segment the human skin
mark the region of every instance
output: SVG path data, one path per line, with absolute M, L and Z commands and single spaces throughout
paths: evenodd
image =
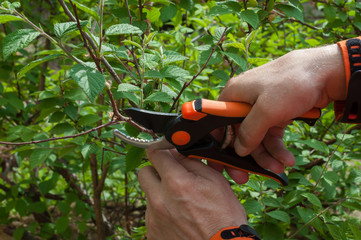
M 338 45 L 334 44 L 317 48 L 296 50 L 266 64 L 243 73 L 233 78 L 229 81 L 220 95 L 219 100 L 225 101 L 246 102 L 253 106 L 250 112 L 240 126 L 238 130 L 238 136 L 235 141 L 234 148 L 238 155 L 243 156 L 251 154 L 259 165 L 276 173 L 283 173 L 285 166 L 293 166 L 295 162 L 294 156 L 286 149 L 283 141 L 284 129 L 292 120 L 313 108 L 324 108 L 331 102 L 337 100 L 344 100 L 346 96 L 346 85 L 344 67 L 341 52 Z M 244 172 L 230 168 L 225 168 L 230 176 L 238 183 L 244 183 L 248 181 L 248 174 Z M 218 164 L 211 163 L 209 164 L 220 171 L 224 168 Z
M 216 232 L 225 227 L 247 224 L 247 219 L 245 211 L 229 184 L 222 174 L 196 159 L 185 158 L 174 149 L 170 151 L 165 150 L 161 151 L 147 151 L 148 158 L 152 165 L 143 167 L 138 174 L 139 183 L 146 196 L 147 204 L 146 216 L 147 236 L 149 240 L 157 239 L 158 240 L 179 240 L 200 239 L 209 240 Z

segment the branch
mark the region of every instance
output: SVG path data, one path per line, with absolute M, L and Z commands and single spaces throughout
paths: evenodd
M 91 57 L 95 63 L 99 71 L 100 72 L 102 73 L 103 71 L 100 65 L 100 63 L 99 59 L 97 59 L 90 47 L 86 38 L 85 34 L 82 29 L 78 15 L 77 10 L 75 4 L 73 4 L 72 0 L 69 0 L 69 2 L 72 7 L 74 12 L 77 25 L 77 26 L 79 30 L 84 43 L 84 45 L 88 51 Z
M 186 88 L 192 84 L 192 83 L 202 72 L 205 69 L 209 62 L 217 47 L 221 45 L 223 43 L 225 34 L 228 28 L 229 27 L 226 27 L 219 40 L 217 43 L 213 48 L 210 55 L 205 63 L 198 73 L 195 75 L 193 77 L 189 82 L 186 81 L 183 86 L 181 90 L 176 98 L 173 103 L 169 111 L 170 113 L 174 108 L 180 97 Z
M 60 140 L 64 139 L 75 138 L 89 133 L 105 127 L 112 125 L 118 124 L 120 122 L 116 121 L 112 121 L 107 123 L 96 127 L 88 130 L 84 132 L 77 134 L 69 136 L 60 137 L 56 137 L 48 139 L 32 141 L 24 142 L 8 142 L 0 141 L 0 144 L 7 145 L 12 145 L 19 146 L 24 145 L 35 144 L 52 141 Z
M 109 63 L 103 55 L 100 60 L 104 65 L 107 70 L 115 81 L 119 84 L 123 82 L 122 81 L 117 74 L 113 68 Z M 72 21 L 76 22 L 76 19 L 69 10 L 64 1 L 65 0 L 58 0 L 58 1 L 64 10 L 64 11 Z M 87 40 L 93 49 L 95 50 L 98 48 L 96 44 L 93 40 L 91 36 L 87 33 L 86 32 L 84 33 Z
M 293 18 L 288 18 L 288 20 L 291 20 L 289 21 L 300 23 L 300 24 L 308 27 L 314 30 L 320 30 L 320 29 L 316 27 L 311 25 L 298 20 Z M 273 9 L 272 12 L 275 13 L 284 18 L 286 18 L 288 17 L 284 14 L 278 11 Z

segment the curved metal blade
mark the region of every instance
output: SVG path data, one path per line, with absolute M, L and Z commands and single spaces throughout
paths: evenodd
M 170 149 L 175 147 L 164 138 L 165 137 L 158 138 L 154 140 L 148 140 L 137 138 L 131 137 L 123 133 L 116 129 L 112 131 L 114 135 L 115 136 L 119 138 L 123 141 L 134 146 L 147 149 Z
M 170 113 L 166 113 L 156 112 L 135 108 L 129 108 L 124 110 L 124 111 L 128 117 L 131 117 L 131 119 L 145 128 L 153 130 L 153 132 L 158 133 L 165 133 L 168 123 L 178 117 L 178 114 Z

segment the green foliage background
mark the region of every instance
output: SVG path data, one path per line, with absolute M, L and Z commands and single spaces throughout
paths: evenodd
M 361 35 L 361 3 L 355 0 L 317 1 L 300 0 L 280 1 L 269 0 L 215 1 L 179 0 L 175 1 L 159 0 L 91 0 L 75 1 L 36 0 L 17 2 L 2 1 L 0 8 L 0 144 L 0 222 L 2 231 L 18 239 L 33 237 L 40 239 L 89 239 L 93 237 L 100 239 L 145 239 L 144 215 L 145 200 L 137 182 L 136 173 L 141 165 L 146 164 L 144 151 L 116 141 L 111 133 L 115 127 L 133 136 L 148 138 L 149 134 L 139 131 L 131 124 L 122 122 L 122 118 L 114 118 L 113 103 L 119 110 L 132 106 L 163 112 L 177 112 L 182 103 L 199 98 L 216 99 L 222 88 L 232 76 L 265 63 L 295 49 L 314 47 Z M 265 240 L 284 239 L 361 239 L 360 220 L 361 203 L 360 192 L 361 179 L 360 162 L 360 126 L 336 124 L 331 107 L 329 106 L 315 126 L 311 127 L 301 122 L 296 122 L 287 129 L 285 142 L 297 159 L 296 167 L 288 170 L 290 184 L 282 189 L 275 181 L 252 175 L 247 185 L 231 185 L 250 216 L 249 222 Z M 74 22 L 70 15 L 77 17 L 80 23 Z

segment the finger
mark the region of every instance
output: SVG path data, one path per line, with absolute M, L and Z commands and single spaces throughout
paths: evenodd
M 238 184 L 244 184 L 248 182 L 249 178 L 249 174 L 247 172 L 243 171 L 233 168 L 229 167 L 225 167 L 226 170 L 229 176 Z
M 274 116 L 268 113 L 270 109 L 268 109 L 257 102 L 252 108 L 252 109 L 248 115 L 244 120 L 240 126 L 238 134 L 234 146 L 236 153 L 241 156 L 245 156 L 250 154 L 261 142 L 266 134 L 268 130 L 274 123 Z
M 155 167 L 149 166 L 143 166 L 145 167 L 141 168 L 138 174 L 138 180 L 141 188 L 149 198 L 150 197 L 154 194 L 158 195 L 158 191 L 159 189 L 160 179 L 158 174 L 154 168 Z
M 210 161 L 207 161 L 207 165 L 219 172 L 221 173 L 224 169 L 225 166 L 219 163 L 214 162 Z
M 180 174 L 181 175 L 187 172 L 185 168 L 178 162 L 168 150 L 147 150 L 147 155 L 150 161 L 158 173 L 161 179 L 165 177 L 165 176 L 169 174 L 172 175 L 176 175 Z
M 284 170 L 284 165 L 281 163 L 271 155 L 270 154 L 262 144 L 261 144 L 253 151 L 251 155 L 255 160 L 262 168 L 267 169 L 275 173 L 282 173 Z
M 277 159 L 279 162 L 286 166 L 293 166 L 295 163 L 295 159 L 292 153 L 287 150 L 283 141 L 284 129 L 282 128 L 277 127 L 273 127 L 271 128 L 270 128 L 265 137 L 263 141 L 263 144 L 265 148 L 273 158 Z

